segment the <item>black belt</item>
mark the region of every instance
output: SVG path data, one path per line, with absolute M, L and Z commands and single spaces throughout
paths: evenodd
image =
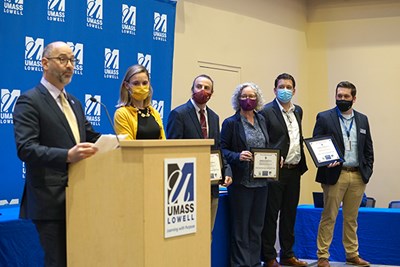
M 290 169 L 294 169 L 298 167 L 298 164 L 283 164 L 283 168 Z
M 358 172 L 359 170 L 359 168 L 357 167 L 352 167 L 342 166 L 342 170 L 344 171 L 353 172 Z

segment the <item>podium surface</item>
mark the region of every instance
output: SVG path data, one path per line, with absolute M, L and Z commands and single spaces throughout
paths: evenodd
M 215 140 L 186 140 L 148 140 L 120 141 L 120 148 L 104 153 L 99 153 L 92 157 L 71 165 L 69 171 L 69 184 L 66 191 L 67 219 L 67 254 L 68 266 L 124 266 L 145 267 L 161 266 L 165 267 L 174 266 L 210 266 L 211 231 L 210 226 L 210 147 Z M 195 158 L 196 188 L 196 233 L 166 238 L 164 234 L 165 188 L 165 182 L 164 163 L 166 159 L 183 159 L 186 158 Z

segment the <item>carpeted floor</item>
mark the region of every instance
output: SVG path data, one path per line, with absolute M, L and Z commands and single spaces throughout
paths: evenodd
M 348 265 L 344 263 L 340 262 L 330 262 L 330 266 L 333 267 L 350 267 L 355 265 Z M 309 260 L 301 259 L 309 263 L 310 264 L 308 266 L 312 267 L 316 267 L 317 265 L 317 260 Z M 399 266 L 391 265 L 379 265 L 371 264 L 370 267 L 397 267 Z

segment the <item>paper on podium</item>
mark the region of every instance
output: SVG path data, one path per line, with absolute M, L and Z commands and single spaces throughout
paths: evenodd
M 102 153 L 107 152 L 111 150 L 115 149 L 119 146 L 119 142 L 115 134 L 102 134 L 98 140 L 96 142 L 94 146 L 98 148 L 99 149 L 98 153 Z M 118 135 L 119 140 L 124 140 L 127 136 L 128 135 Z

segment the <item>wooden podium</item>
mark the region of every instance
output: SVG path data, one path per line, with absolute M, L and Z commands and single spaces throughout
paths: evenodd
M 187 140 L 149 140 L 121 141 L 120 148 L 104 153 L 99 153 L 92 157 L 70 166 L 69 173 L 69 185 L 66 190 L 67 224 L 67 256 L 68 266 L 79 267 L 95 266 L 142 267 L 210 266 L 211 235 L 210 224 L 210 147 L 215 140 Z M 164 238 L 164 159 L 191 158 L 196 158 L 197 229 L 195 233 L 168 238 Z

